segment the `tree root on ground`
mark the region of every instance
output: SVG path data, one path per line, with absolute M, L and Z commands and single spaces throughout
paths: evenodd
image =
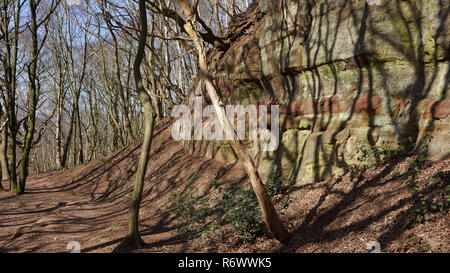
M 119 245 L 114 248 L 112 252 L 113 253 L 119 253 L 128 252 L 132 250 L 145 248 L 147 244 L 142 240 L 140 236 L 134 237 L 126 236 L 119 244 Z

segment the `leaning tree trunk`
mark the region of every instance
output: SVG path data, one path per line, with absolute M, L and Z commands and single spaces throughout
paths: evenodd
M 229 141 L 238 158 L 243 164 L 250 179 L 251 185 L 257 197 L 263 216 L 264 221 L 270 232 L 278 241 L 283 242 L 287 241 L 288 237 L 288 233 L 281 222 L 278 215 L 258 173 L 256 168 L 251 158 L 247 152 L 242 146 L 240 141 L 237 137 L 236 133 L 233 129 L 234 140 Z M 192 39 L 197 48 L 199 64 L 200 74 L 206 85 L 208 94 L 212 101 L 221 123 L 222 127 L 226 130 L 232 127 L 230 121 L 225 113 L 224 105 L 212 80 L 212 76 L 208 72 L 206 60 L 206 52 L 205 47 L 200 35 L 195 29 L 195 14 L 190 5 L 186 0 L 177 0 L 187 16 L 184 27 L 186 31 Z
M 147 32 L 147 19 L 145 5 L 145 0 L 139 0 L 139 19 L 141 28 L 138 48 L 133 66 L 136 89 L 140 100 L 143 105 L 145 117 L 145 134 L 143 143 L 141 149 L 138 167 L 137 169 L 134 187 L 130 200 L 129 214 L 128 225 L 129 223 L 128 232 L 126 237 L 114 251 L 120 251 L 125 250 L 128 248 L 140 248 L 144 246 L 144 243 L 141 238 L 139 232 L 138 225 L 140 202 L 141 202 L 145 176 L 149 158 L 149 154 L 152 142 L 155 119 L 155 115 L 150 96 L 144 88 L 140 71 L 140 67 L 144 54 Z

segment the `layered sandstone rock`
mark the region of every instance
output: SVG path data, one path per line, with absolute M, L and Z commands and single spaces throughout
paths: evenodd
M 448 95 L 449 71 L 449 1 L 342 0 L 325 1 L 289 0 L 261 0 L 236 19 L 226 38 L 231 47 L 224 52 L 213 50 L 210 55 L 210 68 L 216 79 L 216 83 L 229 104 L 279 104 L 281 108 L 281 145 L 277 151 L 270 153 L 259 151 L 257 143 L 246 142 L 247 147 L 252 154 L 263 177 L 275 168 L 281 169 L 283 174 L 295 180 L 298 185 L 322 180 L 343 172 L 354 165 L 373 163 L 374 158 L 361 159 L 359 151 L 403 145 L 407 139 L 427 149 L 429 158 L 438 159 L 450 156 L 450 99 Z M 191 152 L 229 160 L 236 159 L 226 142 L 193 141 L 185 144 Z M 201 84 L 192 87 L 191 97 L 205 93 Z

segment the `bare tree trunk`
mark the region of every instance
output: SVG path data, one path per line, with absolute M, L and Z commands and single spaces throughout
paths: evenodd
M 147 168 L 153 136 L 153 132 L 156 114 L 155 115 L 150 96 L 145 89 L 143 83 L 140 68 L 144 55 L 147 32 L 147 18 L 145 4 L 145 0 L 139 0 L 139 13 L 140 31 L 139 44 L 133 66 L 136 89 L 140 100 L 143 105 L 146 122 L 145 125 L 145 134 L 143 143 L 141 149 L 138 167 L 135 180 L 134 189 L 131 196 L 130 201 L 129 215 L 128 224 L 129 224 L 127 236 L 115 250 L 116 251 L 120 251 L 130 247 L 135 247 L 140 248 L 145 245 L 140 236 L 138 226 L 140 202 L 141 202 L 144 180 Z
M 72 136 L 73 139 L 72 144 L 72 151 L 72 166 L 76 166 L 77 165 L 78 155 L 78 151 L 77 134 L 77 130 L 76 123 L 75 121 L 74 129 L 75 127 L 75 131 L 73 135 Z M 69 160 L 69 167 L 70 165 L 70 158 Z M 76 121 L 76 117 L 75 120 Z
M 115 34 L 113 30 L 108 16 L 107 17 L 104 12 L 104 18 L 107 23 L 108 28 L 111 35 L 113 39 L 114 47 L 114 51 L 116 71 L 115 75 L 118 88 L 118 92 L 122 108 L 122 110 L 125 122 L 125 131 L 127 135 L 125 142 L 127 145 L 130 141 L 134 141 L 135 139 L 131 125 L 131 121 L 130 121 L 128 104 L 125 97 L 125 91 L 122 84 L 121 77 L 121 72 L 119 60 L 119 51 L 117 39 Z
M 0 129 L 1 133 L 0 154 L 0 160 L 2 176 L 1 180 L 4 181 L 8 181 L 9 179 L 9 170 L 7 154 L 8 140 L 8 131 L 7 120 L 3 122 Z M 0 115 L 3 119 L 5 117 L 0 108 Z M 3 189 L 0 183 L 0 190 L 2 190 Z
M 89 111 L 91 120 L 92 120 L 93 134 L 91 132 L 92 139 L 93 140 L 89 142 L 91 147 L 90 150 L 89 154 L 88 159 L 90 162 L 93 158 L 95 161 L 95 155 L 97 148 L 98 129 L 97 118 L 96 105 L 94 105 L 94 101 L 92 97 L 96 95 L 95 94 L 94 92 L 88 92 L 88 98 L 90 107 Z
M 9 173 L 7 155 L 7 141 L 8 139 L 6 121 L 2 127 L 1 132 L 0 155 L 0 160 L 2 176 L 0 183 L 0 191 L 3 191 L 4 189 L 2 185 L 2 181 L 8 181 L 9 179 Z
M 17 161 L 16 152 L 17 143 L 16 138 L 18 130 L 16 112 L 16 93 L 17 71 L 18 47 L 20 21 L 21 17 L 21 8 L 22 6 L 19 1 L 11 1 L 3 0 L 2 9 L 2 33 L 6 52 L 4 57 L 2 58 L 4 71 L 4 83 L 5 81 L 4 91 L 2 95 L 5 105 L 8 122 L 9 135 L 10 139 L 9 144 L 9 154 L 10 152 L 9 161 L 10 191 L 16 190 L 17 180 L 16 165 Z M 9 25 L 14 24 L 14 29 L 12 33 L 9 30 Z M 11 11 L 14 11 L 13 17 L 9 15 Z M 11 33 L 13 37 L 9 37 Z
M 39 44 L 38 39 L 39 26 L 44 25 L 45 29 L 44 35 L 40 39 L 41 45 L 44 44 L 48 33 L 48 24 L 50 16 L 56 8 L 60 0 L 53 1 L 49 10 L 38 20 L 37 11 L 38 13 L 38 6 L 42 1 L 29 0 L 31 24 L 30 28 L 31 36 L 31 63 L 28 64 L 29 92 L 28 119 L 25 138 L 24 141 L 24 147 L 20 164 L 19 173 L 19 182 L 16 188 L 16 194 L 20 194 L 24 193 L 29 170 L 29 161 L 31 149 L 32 149 L 36 123 L 36 113 L 38 105 L 38 96 L 40 88 L 39 76 L 37 70 L 39 53 L 42 48 Z
M 61 151 L 62 147 L 62 108 L 61 97 L 61 93 L 59 93 L 58 96 L 57 100 L 56 121 L 56 130 L 55 134 L 56 138 L 56 162 L 57 168 L 62 169 L 63 169 L 62 162 L 62 155 Z
M 61 162 L 60 168 L 63 169 L 67 167 L 67 159 L 70 145 L 73 133 L 74 128 L 75 120 L 74 103 L 72 103 L 72 113 L 70 123 L 69 131 L 67 136 L 66 137 L 62 151 Z
M 77 119 L 78 135 L 79 151 L 78 156 L 78 160 L 79 164 L 84 164 L 84 157 L 83 146 L 82 129 L 81 127 L 82 123 L 80 113 L 79 105 L 77 103 Z
M 35 122 L 38 97 L 37 70 L 38 46 L 38 35 L 37 10 L 37 6 L 34 0 L 30 0 L 31 27 L 32 43 L 32 60 L 29 69 L 28 74 L 30 83 L 29 84 L 30 93 L 29 98 L 28 120 L 28 124 L 24 143 L 24 149 L 20 166 L 19 173 L 19 182 L 16 189 L 16 194 L 21 194 L 25 191 L 25 187 L 27 176 L 28 176 L 29 160 L 35 129 Z
M 279 242 L 286 242 L 288 238 L 288 233 L 281 222 L 270 198 L 267 193 L 262 181 L 252 160 L 248 153 L 242 146 L 234 130 L 233 129 L 234 141 L 229 141 L 238 158 L 243 164 L 250 179 L 251 185 L 257 197 L 263 216 L 264 221 L 270 232 Z M 224 129 L 232 128 L 230 121 L 225 113 L 224 104 L 220 97 L 218 92 L 212 80 L 212 76 L 208 72 L 206 60 L 206 50 L 203 41 L 194 26 L 195 22 L 196 14 L 190 5 L 186 0 L 178 0 L 178 2 L 187 16 L 184 27 L 186 31 L 193 40 L 197 48 L 198 52 L 200 74 L 203 80 L 205 81 L 207 90 L 217 113 Z
M 8 138 L 7 127 L 5 126 L 1 133 L 0 155 L 0 159 L 2 175 L 2 181 L 8 181 L 9 179 L 9 172 L 7 154 Z

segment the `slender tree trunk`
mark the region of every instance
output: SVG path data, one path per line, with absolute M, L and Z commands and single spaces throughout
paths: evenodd
M 234 141 L 229 141 L 238 158 L 243 164 L 250 179 L 251 185 L 257 197 L 263 216 L 264 221 L 270 232 L 279 242 L 286 242 L 288 238 L 288 233 L 281 222 L 270 198 L 267 193 L 262 181 L 252 160 L 248 153 L 242 146 L 234 130 L 233 129 Z M 200 75 L 205 82 L 208 93 L 212 101 L 216 111 L 222 123 L 222 127 L 226 130 L 232 127 L 230 122 L 225 112 L 224 105 L 212 80 L 212 76 L 208 72 L 206 60 L 206 51 L 203 42 L 194 27 L 195 23 L 195 14 L 190 5 L 186 0 L 177 0 L 187 16 L 185 27 L 186 31 L 193 40 L 197 48 L 198 52 Z
M 55 99 L 56 115 L 56 129 L 55 133 L 56 149 L 56 167 L 61 170 L 64 169 L 63 162 L 63 156 L 62 151 L 63 147 L 63 107 L 65 100 L 67 92 L 66 87 L 65 89 L 66 74 L 68 71 L 68 57 L 66 53 L 64 53 L 66 46 L 62 41 L 63 39 L 63 26 L 64 19 L 60 19 L 62 21 L 57 23 L 57 36 L 60 38 L 55 38 L 55 47 L 57 54 L 55 54 L 54 68 L 55 72 L 58 71 L 58 77 L 57 86 L 55 90 L 55 94 L 56 100 Z M 56 17 L 59 19 L 59 13 Z
M 9 169 L 7 155 L 8 140 L 8 136 L 7 127 L 5 126 L 2 131 L 1 134 L 0 154 L 0 159 L 2 174 L 2 181 L 8 181 L 9 179 Z
M 24 143 L 24 147 L 20 164 L 19 173 L 19 182 L 16 187 L 16 194 L 20 194 L 24 193 L 25 189 L 26 180 L 28 176 L 30 154 L 33 144 L 33 139 L 35 131 L 36 121 L 36 114 L 38 99 L 38 95 L 40 88 L 40 82 L 37 73 L 37 69 L 39 53 L 42 48 L 38 44 L 38 39 L 40 38 L 41 45 L 44 45 L 48 32 L 48 26 L 47 24 L 51 14 L 56 8 L 60 1 L 53 2 L 47 14 L 40 17 L 43 20 L 39 21 L 37 18 L 38 6 L 42 1 L 29 0 L 30 17 L 31 23 L 30 29 L 31 35 L 31 54 L 30 63 L 28 64 L 29 94 L 28 116 Z M 45 24 L 45 35 L 38 37 L 38 29 L 43 24 Z
M 75 115 L 74 104 L 72 104 L 72 113 L 70 123 L 69 131 L 65 141 L 64 144 L 62 151 L 61 164 L 60 168 L 63 169 L 67 167 L 67 159 L 69 151 L 69 149 L 73 133 L 75 121 Z
M 76 166 L 77 165 L 78 153 L 77 133 L 77 126 L 75 122 L 75 128 L 74 126 L 75 131 L 72 137 L 73 137 L 72 146 L 72 164 L 73 162 L 72 166 Z M 69 164 L 70 166 L 70 162 L 69 160 Z M 76 119 L 75 120 L 76 122 Z
M 10 177 L 10 191 L 15 191 L 17 187 L 17 173 L 16 168 L 17 160 L 17 156 L 16 152 L 17 142 L 16 138 L 17 134 L 17 127 L 16 123 L 15 118 L 15 114 L 9 114 L 10 117 L 14 118 L 14 120 L 10 120 L 9 122 L 10 134 L 10 139 L 9 144 L 10 142 L 9 157 L 9 171 Z
M 108 96 L 108 109 L 110 121 L 113 128 L 113 149 L 116 150 L 118 149 L 118 140 L 120 139 L 122 143 L 125 143 L 123 139 L 122 128 L 119 122 L 119 115 L 117 109 L 117 101 L 114 96 L 114 83 L 110 83 L 109 76 L 107 72 L 106 59 L 103 48 L 101 38 L 99 41 L 103 72 L 103 78 L 106 89 Z M 100 38 L 100 27 L 98 31 L 98 35 Z
M 10 191 L 15 191 L 17 183 L 16 162 L 17 164 L 16 151 L 17 144 L 16 140 L 17 132 L 16 101 L 17 61 L 18 51 L 18 46 L 19 30 L 21 9 L 22 5 L 18 2 L 12 2 L 5 0 L 3 0 L 2 22 L 5 45 L 5 54 L 3 61 L 5 83 L 4 90 L 4 99 L 6 110 L 6 114 L 8 118 L 8 125 L 10 141 L 9 142 L 10 146 L 9 153 L 10 151 L 9 161 Z M 14 20 L 13 18 L 14 30 L 12 33 L 12 39 L 9 38 L 10 32 L 8 28 L 11 24 L 9 15 L 11 11 L 7 9 L 11 3 L 13 5 L 11 9 L 15 10 Z
M 9 173 L 7 155 L 7 144 L 8 138 L 7 129 L 8 127 L 6 126 L 7 121 L 4 121 L 6 122 L 2 125 L 1 132 L 0 155 L 0 160 L 2 176 L 0 183 L 0 191 L 3 191 L 4 189 L 2 185 L 2 181 L 8 181 L 9 179 Z
M 29 87 L 30 91 L 29 98 L 28 121 L 28 125 L 25 138 L 24 145 L 24 149 L 20 166 L 19 173 L 19 182 L 16 189 L 16 194 L 21 194 L 25 191 L 25 187 L 26 181 L 28 174 L 29 162 L 29 158 L 32 146 L 33 138 L 35 130 L 35 123 L 37 104 L 37 85 L 36 81 L 37 71 L 38 45 L 38 32 L 37 34 L 38 27 L 37 23 L 36 18 L 37 7 L 34 0 L 30 0 L 31 27 L 32 43 L 32 58 L 28 73 L 30 83 Z
M 136 89 L 140 100 L 144 107 L 145 121 L 145 134 L 143 143 L 141 149 L 138 167 L 135 180 L 134 188 L 130 199 L 130 203 L 128 224 L 129 224 L 127 237 L 125 239 L 116 249 L 116 251 L 122 250 L 128 247 L 143 247 L 144 243 L 140 237 L 138 225 L 140 203 L 141 201 L 145 175 L 146 173 L 153 136 L 153 132 L 156 114 L 155 115 L 150 96 L 147 92 L 144 87 L 140 70 L 140 66 L 143 60 L 147 33 L 147 18 L 145 4 L 145 0 L 139 0 L 139 11 L 140 33 L 139 44 L 133 67 Z
M 110 25 L 111 24 L 108 24 L 109 30 L 113 38 L 114 43 L 116 72 L 115 75 L 118 87 L 119 91 L 118 89 L 119 97 L 121 102 L 122 110 L 125 122 L 125 131 L 127 134 L 126 144 L 127 144 L 131 141 L 134 141 L 135 139 L 131 125 L 131 122 L 129 116 L 129 110 L 127 102 L 125 96 L 125 91 L 122 84 L 121 77 L 121 73 L 119 61 L 119 55 L 118 44 L 117 39 Z
M 90 153 L 88 157 L 88 158 L 90 162 L 93 158 L 95 161 L 95 155 L 97 147 L 98 131 L 97 116 L 96 105 L 94 105 L 94 101 L 92 97 L 93 96 L 92 92 L 88 92 L 88 98 L 90 107 L 89 111 L 91 120 L 92 120 L 93 134 L 91 132 L 92 139 L 93 140 L 89 142 L 90 144 Z M 95 92 L 94 95 L 95 97 Z M 96 102 L 96 97 L 95 100 Z
M 65 168 L 62 165 L 62 150 L 61 152 L 62 146 L 62 108 L 61 97 L 61 93 L 59 93 L 58 96 L 57 100 L 56 121 L 56 130 L 55 134 L 56 138 L 56 162 L 57 168 L 61 169 Z
M 80 112 L 79 106 L 77 106 L 77 118 L 78 136 L 79 151 L 78 156 L 78 160 L 79 164 L 84 164 L 84 159 L 83 144 L 82 131 L 81 124 L 82 126 Z
M 0 150 L 0 160 L 2 176 L 1 180 L 4 181 L 8 181 L 9 179 L 9 170 L 7 154 L 8 140 L 8 132 L 7 119 L 6 121 L 2 121 L 1 129 L 1 134 L 0 139 L 1 137 Z M 4 118 L 6 116 L 2 113 L 0 113 L 0 117 Z M 3 189 L 1 185 L 0 183 L 0 189 Z
M 139 235 L 138 224 L 139 209 L 141 200 L 144 181 L 145 176 L 149 158 L 149 154 L 153 137 L 153 132 L 155 121 L 156 116 L 153 112 L 151 104 L 150 98 L 142 98 L 143 96 L 139 96 L 141 101 L 144 106 L 144 111 L 146 120 L 144 140 L 142 145 L 140 154 L 138 167 L 135 180 L 134 189 L 131 197 L 129 213 L 129 220 L 128 237 L 137 242 L 141 240 Z

